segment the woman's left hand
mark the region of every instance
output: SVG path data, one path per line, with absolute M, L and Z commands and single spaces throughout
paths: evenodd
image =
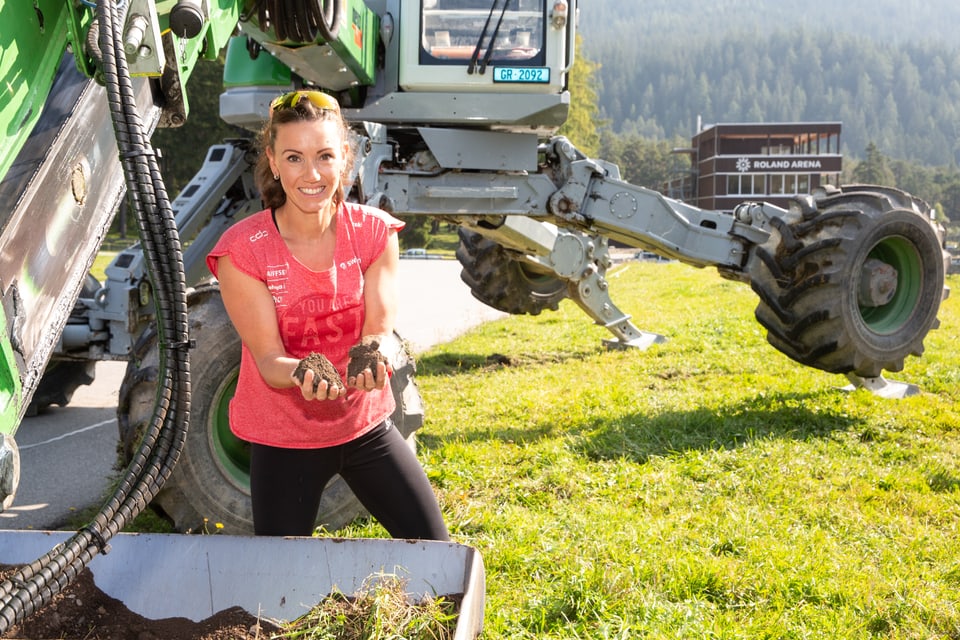
M 347 386 L 361 390 L 370 391 L 382 389 L 386 387 L 394 370 L 383 362 L 378 362 L 375 373 L 369 368 L 365 369 L 356 376 L 348 378 L 347 382 Z

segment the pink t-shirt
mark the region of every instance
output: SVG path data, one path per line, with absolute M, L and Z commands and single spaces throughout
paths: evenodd
M 227 255 L 239 270 L 263 282 L 273 296 L 280 333 L 288 355 L 300 359 L 314 352 L 322 353 L 334 364 L 345 380 L 349 349 L 359 341 L 365 315 L 363 295 L 364 272 L 381 254 L 387 245 L 389 234 L 403 228 L 403 222 L 375 208 L 357 204 L 342 204 L 337 212 L 334 268 L 316 272 L 301 264 L 289 251 L 274 224 L 270 210 L 261 211 L 227 229 L 207 258 L 208 269 L 217 276 L 217 258 Z M 333 446 L 353 440 L 378 424 L 392 413 L 395 403 L 390 387 L 369 392 L 352 389 L 336 400 L 305 401 L 298 388 L 275 389 L 264 381 L 248 348 L 243 344 L 237 391 L 230 403 L 230 423 L 232 432 L 243 440 L 272 446 L 292 448 L 316 448 Z

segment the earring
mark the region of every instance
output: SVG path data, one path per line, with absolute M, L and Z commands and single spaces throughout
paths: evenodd
M 280 174 L 274 174 L 273 178 L 274 178 L 275 181 L 278 181 L 280 176 L 278 175 Z

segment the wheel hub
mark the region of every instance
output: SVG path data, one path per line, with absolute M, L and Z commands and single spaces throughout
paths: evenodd
M 897 270 L 891 265 L 875 258 L 870 258 L 864 264 L 862 269 L 858 297 L 859 304 L 864 307 L 880 307 L 890 302 L 896 293 L 898 280 Z
M 862 317 L 870 329 L 879 334 L 889 334 L 901 329 L 915 311 L 922 289 L 922 263 L 916 248 L 906 238 L 899 236 L 890 236 L 881 241 L 871 249 L 861 271 L 861 280 L 858 291 L 858 300 Z

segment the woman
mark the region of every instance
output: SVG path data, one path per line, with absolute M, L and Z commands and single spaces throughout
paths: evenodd
M 365 338 L 391 343 L 397 303 L 394 285 L 399 262 L 398 232 L 404 223 L 375 208 L 345 202 L 344 182 L 352 162 L 348 129 L 335 99 L 319 91 L 295 91 L 276 98 L 261 134 L 262 151 L 254 173 L 266 209 L 230 227 L 206 259 L 210 270 L 218 278 L 225 307 L 242 341 L 241 367 L 236 393 L 230 404 L 230 425 L 236 436 L 251 443 L 250 481 L 255 534 L 260 535 L 311 535 L 324 486 L 338 472 L 363 505 L 395 538 L 450 539 L 432 488 L 413 451 L 389 419 L 396 405 L 389 385 L 390 367 L 383 362 L 347 378 L 350 348 Z M 300 361 L 312 353 L 322 353 L 340 372 L 344 386 L 315 379 L 311 370 L 298 379 L 294 373 Z

